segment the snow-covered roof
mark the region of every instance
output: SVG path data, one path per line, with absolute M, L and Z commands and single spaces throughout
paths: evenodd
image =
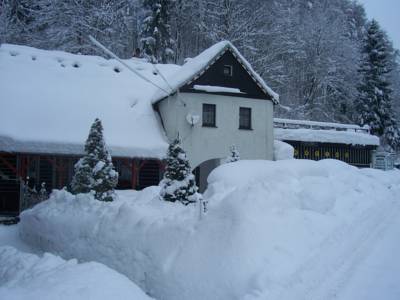
M 91 123 L 98 117 L 102 120 L 106 142 L 113 156 L 160 158 L 164 156 L 168 145 L 162 127 L 152 106 L 151 100 L 156 88 L 139 77 L 115 60 L 109 60 L 96 56 L 73 55 L 67 52 L 39 50 L 31 47 L 2 44 L 0 50 L 0 151 L 66 154 L 80 154 L 83 150 L 83 144 L 87 137 Z M 129 59 L 124 62 L 159 85 L 163 82 L 152 65 L 139 59 Z M 170 76 L 180 70 L 178 65 L 156 65 L 164 76 Z
M 306 120 L 295 120 L 274 118 L 274 135 L 277 140 L 286 141 L 316 142 L 325 143 L 336 143 L 352 145 L 364 145 L 379 146 L 380 142 L 378 137 L 370 134 L 368 127 L 362 127 L 352 124 L 346 124 L 310 121 Z
M 127 65 L 163 89 L 163 91 L 142 79 L 116 60 L 108 60 L 98 56 L 76 55 L 60 51 L 39 50 L 31 47 L 6 44 L 0 45 L 0 151 L 63 154 L 83 154 L 83 144 L 87 137 L 90 126 L 95 118 L 100 118 L 103 123 L 106 142 L 113 156 L 159 158 L 163 157 L 167 148 L 167 141 L 158 117 L 153 108 L 153 104 L 168 95 L 165 91 L 173 93 L 183 85 L 203 72 L 228 49 L 239 59 L 256 82 L 277 102 L 279 98 L 254 71 L 248 63 L 231 43 L 224 41 L 209 48 L 196 57 L 187 61 L 183 66 L 159 64 L 155 66 L 140 59 L 135 58 L 124 60 Z
M 237 58 L 253 79 L 266 94 L 270 95 L 274 103 L 279 103 L 279 95 L 274 92 L 254 70 L 249 63 L 240 53 L 237 48 L 228 41 L 222 41 L 207 49 L 194 58 L 188 59 L 175 75 L 167 78 L 168 84 L 165 83 L 165 89 L 169 90 L 171 94 L 175 93 L 178 89 L 202 75 L 213 63 L 227 51 L 230 50 L 235 57 Z M 153 101 L 154 103 L 166 97 L 165 92 L 159 90 L 154 94 Z

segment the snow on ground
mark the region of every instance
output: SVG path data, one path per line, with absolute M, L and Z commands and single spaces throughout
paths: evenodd
M 329 299 L 343 283 L 339 280 L 330 281 L 338 271 L 347 274 L 349 269 L 354 269 L 357 261 L 351 254 L 365 251 L 378 235 L 380 228 L 391 216 L 399 205 L 400 171 L 361 170 L 334 160 L 324 160 L 319 162 L 298 160 L 274 161 L 241 161 L 221 166 L 212 172 L 209 178 L 209 187 L 203 197 L 209 202 L 209 212 L 199 221 L 198 208 L 160 201 L 157 196 L 159 189 L 155 187 L 139 192 L 120 192 L 120 199 L 111 203 L 101 203 L 86 195 L 73 196 L 64 191 L 55 192 L 49 200 L 23 213 L 20 225 L 20 233 L 24 240 L 34 247 L 59 254 L 66 258 L 77 258 L 84 261 L 99 261 L 126 275 L 148 293 L 158 299 L 314 299 Z
M 381 299 L 390 300 L 396 300 L 400 299 L 400 287 L 399 283 L 400 271 L 400 261 L 398 256 L 400 252 L 400 221 L 398 210 L 396 217 L 391 219 L 382 230 L 378 232 L 378 237 L 375 243 L 368 245 L 370 253 L 367 252 L 364 260 L 357 269 L 351 270 L 353 273 L 343 290 L 337 298 L 344 300 L 352 300 L 356 299 L 371 300 Z
M 0 247 L 0 294 L 2 299 L 13 300 L 23 300 L 27 299 L 38 300 L 55 300 L 53 299 L 78 300 L 125 299 L 146 300 L 151 298 L 146 295 L 133 283 L 129 279 L 105 266 L 95 262 L 84 263 L 80 264 L 75 260 L 66 261 L 59 257 L 46 253 L 41 257 L 35 255 L 22 252 L 12 247 L 6 246 Z
M 11 246 L 23 252 L 36 253 L 36 251 L 31 247 L 20 239 L 19 234 L 19 228 L 18 230 L 19 225 L 18 224 L 16 225 L 10 225 L 8 226 L 4 225 L 0 225 L 0 247 L 3 246 Z

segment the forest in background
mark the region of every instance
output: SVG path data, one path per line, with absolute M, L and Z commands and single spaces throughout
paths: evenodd
M 88 34 L 92 35 L 122 58 L 132 57 L 135 49 L 140 48 L 147 53 L 146 44 L 155 27 L 168 45 L 160 43 L 161 47 L 168 47 L 168 57 L 161 60 L 182 64 L 185 58 L 195 56 L 211 45 L 222 40 L 230 40 L 249 61 L 254 68 L 281 97 L 281 106 L 276 109 L 276 116 L 291 118 L 350 123 L 362 123 L 360 116 L 360 86 L 363 80 L 362 62 L 365 57 L 365 43 L 368 33 L 369 20 L 362 5 L 352 0 L 127 0 L 115 0 L 0 0 L 0 42 L 27 45 L 39 48 L 63 50 L 74 53 L 104 55 L 88 40 Z M 390 95 L 383 100 L 390 103 L 386 106 L 395 122 L 400 123 L 400 78 L 399 53 L 392 45 L 385 32 L 378 28 L 385 43 L 386 64 L 384 68 L 385 89 Z

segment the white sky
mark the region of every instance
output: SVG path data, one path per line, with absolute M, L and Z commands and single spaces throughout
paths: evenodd
M 365 6 L 368 18 L 370 19 L 374 18 L 378 21 L 384 30 L 386 30 L 394 45 L 398 49 L 400 49 L 400 0 L 357 0 Z

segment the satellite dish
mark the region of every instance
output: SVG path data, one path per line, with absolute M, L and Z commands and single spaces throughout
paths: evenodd
M 193 114 L 189 113 L 186 117 L 187 122 L 192 126 L 193 126 L 199 122 L 200 118 L 200 116 Z

